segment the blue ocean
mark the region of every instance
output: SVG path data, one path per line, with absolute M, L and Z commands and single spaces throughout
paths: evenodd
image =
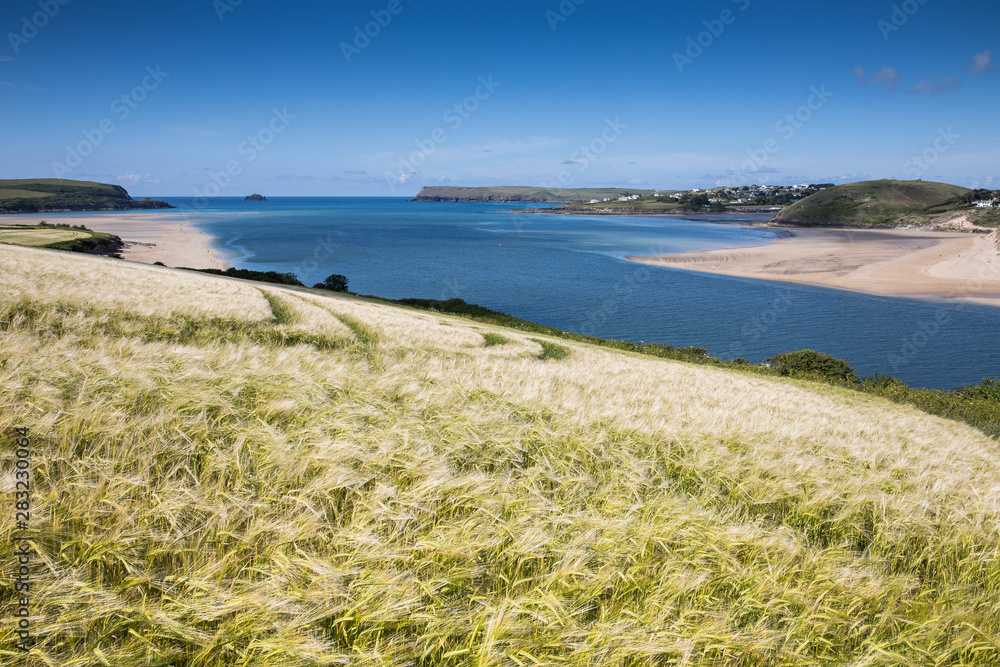
M 1000 307 L 880 297 L 824 288 L 711 275 L 639 264 L 623 258 L 769 243 L 781 231 L 756 227 L 768 216 L 734 216 L 722 219 L 562 216 L 510 212 L 517 205 L 468 203 L 415 203 L 403 198 L 275 198 L 268 202 L 245 202 L 236 198 L 218 198 L 198 207 L 193 199 L 169 198 L 197 227 L 213 236 L 215 246 L 235 267 L 293 273 L 310 285 L 334 273 L 346 275 L 352 292 L 391 298 L 461 299 L 539 323 L 600 337 L 706 348 L 710 354 L 728 359 L 742 357 L 756 363 L 780 352 L 810 348 L 848 360 L 860 376 L 877 371 L 893 375 L 916 387 L 952 388 L 1000 374 Z

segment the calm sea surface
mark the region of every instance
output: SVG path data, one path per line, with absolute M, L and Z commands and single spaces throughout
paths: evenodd
M 191 199 L 170 197 L 200 228 L 214 237 L 216 246 L 236 267 L 294 273 L 310 285 L 333 273 L 348 275 L 351 291 L 392 298 L 458 298 L 546 325 L 607 338 L 699 346 L 722 358 L 744 357 L 755 363 L 780 352 L 810 347 L 850 361 L 859 374 L 889 373 L 915 386 L 950 388 L 1000 374 L 1000 308 L 870 296 L 823 288 L 710 275 L 638 264 L 622 259 L 627 255 L 647 255 L 765 244 L 779 232 L 747 226 L 767 216 L 739 216 L 710 222 L 674 218 L 561 216 L 507 213 L 513 205 L 413 203 L 401 198 L 277 198 L 264 204 L 222 197 L 199 209 Z

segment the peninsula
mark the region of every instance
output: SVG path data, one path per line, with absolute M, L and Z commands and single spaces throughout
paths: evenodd
M 6 214 L 23 213 L 43 213 L 77 211 L 97 211 L 167 209 L 175 207 L 164 201 L 145 198 L 135 201 L 122 186 L 94 182 L 59 179 L 21 179 L 17 180 L 0 180 L 0 213 Z
M 226 268 L 229 264 L 211 244 L 212 237 L 194 227 L 189 213 L 166 210 L 176 208 L 164 201 L 145 198 L 135 201 L 121 185 L 59 179 L 23 179 L 19 180 L 0 180 L 0 212 L 5 214 L 0 232 L 0 243 L 34 246 L 99 254 L 119 255 L 125 259 L 147 263 L 161 262 L 173 266 L 189 266 L 197 268 Z M 79 212 L 94 212 L 88 216 Z
M 631 196 L 648 197 L 653 196 L 659 191 L 649 190 L 614 188 L 581 188 L 573 189 L 515 186 L 493 187 L 466 187 L 435 186 L 423 187 L 413 201 L 418 202 L 473 202 L 496 203 L 577 203 L 590 201 L 594 199 L 613 198 L 617 199 L 623 196 Z

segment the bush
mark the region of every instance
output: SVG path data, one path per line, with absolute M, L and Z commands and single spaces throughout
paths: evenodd
M 323 289 L 338 292 L 348 292 L 348 278 L 339 274 L 331 274 L 325 278 L 324 282 L 320 283 L 316 283 L 313 287 L 317 289 Z
M 484 347 L 488 347 L 510 343 L 509 339 L 499 334 L 488 332 L 482 334 L 484 341 Z
M 984 378 L 980 384 L 961 387 L 956 391 L 957 394 L 968 399 L 977 399 L 995 401 L 1000 401 L 1000 378 Z
M 531 340 L 541 346 L 542 350 L 538 357 L 540 360 L 549 360 L 547 359 L 560 360 L 566 358 L 570 353 L 569 349 L 561 345 L 548 341 L 532 338 Z
M 767 361 L 773 364 L 781 375 L 840 382 L 855 384 L 859 381 L 851 366 L 846 361 L 835 358 L 829 355 L 811 350 L 801 350 L 773 356 Z
M 291 273 L 280 273 L 273 271 L 262 272 L 244 269 L 229 268 L 225 270 L 217 269 L 194 269 L 197 271 L 210 274 L 276 284 L 299 286 L 304 287 L 295 274 Z

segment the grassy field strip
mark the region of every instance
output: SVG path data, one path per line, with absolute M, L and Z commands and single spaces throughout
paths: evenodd
M 991 515 L 1000 496 L 1000 458 L 998 444 L 970 427 L 871 397 L 830 389 L 820 390 L 805 383 L 778 382 L 677 363 L 637 358 L 624 365 L 618 357 L 580 347 L 567 361 L 544 368 L 525 363 L 513 368 L 494 368 L 483 358 L 484 369 L 471 364 L 449 370 L 485 391 L 502 392 L 519 402 L 564 410 L 568 419 L 578 423 L 611 422 L 618 428 L 654 433 L 670 438 L 707 438 L 739 448 L 749 447 L 751 455 L 771 459 L 779 466 L 792 464 L 801 456 L 801 466 L 816 472 L 833 467 L 839 475 L 847 462 L 861 474 L 881 474 L 901 480 L 897 486 L 935 495 L 958 511 L 968 502 L 988 503 Z
M 569 355 L 541 360 L 542 347 L 520 332 L 364 301 L 79 256 L 56 262 L 43 250 L 0 248 L 0 431 L 28 424 L 36 442 L 33 521 L 38 530 L 33 624 L 40 642 L 30 657 L 0 648 L 3 665 L 426 665 L 981 665 L 1000 663 L 1000 450 L 997 442 L 968 427 L 854 392 L 618 353 L 560 339 Z M 13 644 L 11 585 L 0 584 L 0 647 Z M 12 449 L 0 449 L 0 498 L 13 498 Z M 14 526 L 0 522 L 0 544 L 9 545 Z M 0 568 L 10 571 L 13 551 L 2 546 Z M 484 331 L 512 341 L 485 346 Z
M 505 329 L 502 337 L 506 342 L 502 345 L 488 345 L 485 335 L 502 329 L 480 324 L 472 325 L 467 319 L 446 314 L 432 316 L 420 311 L 403 309 L 412 315 L 403 327 L 399 325 L 398 308 L 357 300 L 340 299 L 332 300 L 325 296 L 313 296 L 322 302 L 335 313 L 351 313 L 337 316 L 359 324 L 365 322 L 381 331 L 389 344 L 395 347 L 406 347 L 416 343 L 423 347 L 430 347 L 443 350 L 470 347 L 490 347 L 491 356 L 515 358 L 527 355 L 542 358 L 550 358 L 550 353 L 558 357 L 568 348 L 564 344 L 546 340 L 544 346 L 539 339 L 517 334 Z M 546 345 L 550 346 L 552 352 L 546 353 Z M 383 313 L 390 315 L 384 318 Z
M 0 229 L 0 243 L 7 243 L 28 246 L 41 246 L 56 242 L 89 237 L 90 233 L 65 229 L 39 230 L 34 229 L 28 230 L 19 230 L 8 227 Z
M 27 190 L 22 190 L 9 187 L 0 187 L 0 198 L 33 198 L 50 197 L 54 195 L 51 193 L 42 192 Z
M 83 303 L 106 309 L 124 308 L 137 315 L 159 315 L 176 312 L 202 317 L 240 318 L 244 320 L 262 322 L 271 318 L 271 312 L 260 292 L 251 284 L 228 280 L 222 280 L 202 274 L 172 270 L 157 266 L 129 263 L 94 257 L 79 258 L 72 254 L 51 250 L 22 247 L 0 246 L 0 270 L 6 279 L 1 290 L 5 299 L 31 298 L 42 303 Z

